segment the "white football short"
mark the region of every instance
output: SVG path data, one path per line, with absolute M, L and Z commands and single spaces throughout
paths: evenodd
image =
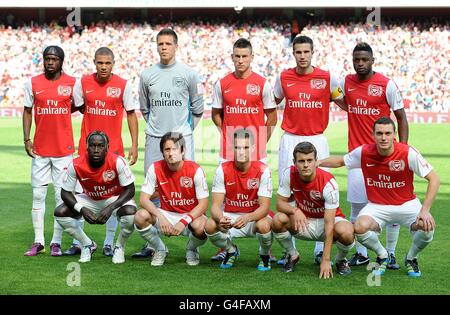
M 298 239 L 304 240 L 315 241 L 325 241 L 325 226 L 323 218 L 308 218 L 308 224 L 306 230 L 303 230 L 293 236 Z M 334 224 L 343 221 L 349 221 L 339 216 L 336 216 L 335 219 Z
M 31 183 L 32 187 L 38 187 L 46 185 L 52 183 L 57 187 L 61 187 L 62 183 L 62 179 L 64 175 L 65 170 L 72 160 L 73 159 L 72 155 L 68 155 L 63 157 L 44 157 L 36 155 L 36 157 L 32 159 L 31 172 Z
M 240 229 L 232 228 L 229 231 L 231 238 L 256 237 L 255 229 L 256 221 L 252 221 L 247 223 L 244 227 Z M 232 223 L 236 220 L 241 216 L 246 214 L 248 213 L 246 213 L 224 212 L 223 215 L 230 218 Z M 268 214 L 266 218 L 272 219 Z
M 157 209 L 164 215 L 164 216 L 173 226 L 179 222 L 181 218 L 185 216 L 187 214 L 185 213 L 181 213 L 164 210 L 160 208 Z M 182 232 L 181 231 L 180 235 L 189 236 L 191 233 L 187 225 Z M 156 221 L 155 226 L 160 234 L 162 234 L 162 231 L 161 231 L 159 219 L 157 217 Z
M 422 206 L 420 201 L 416 198 L 401 205 L 382 205 L 369 202 L 359 213 L 358 218 L 364 215 L 369 216 L 375 220 L 379 224 L 380 228 L 380 233 L 385 225 L 396 223 L 406 227 L 409 229 L 411 225 L 415 222 L 418 215 L 420 211 Z
M 92 211 L 97 215 L 106 207 L 118 199 L 119 196 L 114 196 L 107 199 L 99 200 L 95 200 L 91 198 L 87 195 L 83 193 L 79 194 L 76 194 L 75 197 L 78 203 L 79 203 L 85 207 L 86 207 Z M 117 212 L 119 208 L 123 206 L 128 205 L 136 207 L 136 203 L 135 203 L 134 199 L 130 199 L 130 200 L 126 202 L 121 206 L 115 209 L 114 209 L 112 214 L 113 216 L 117 216 Z
M 365 187 L 363 174 L 361 168 L 357 168 L 348 170 L 347 185 L 347 201 L 350 203 L 363 203 L 363 204 L 368 202 Z
M 318 160 L 324 159 L 330 156 L 330 153 L 327 139 L 323 134 L 311 136 L 301 136 L 292 134 L 288 132 L 284 132 L 281 138 L 279 146 L 279 155 L 278 170 L 278 174 L 283 174 L 284 169 L 294 164 L 293 163 L 293 152 L 296 145 L 301 142 L 308 142 L 312 143 L 315 147 L 317 151 Z M 328 168 L 322 168 L 327 171 L 328 171 Z M 281 180 L 281 176 L 279 176 L 279 181 Z
M 145 149 L 144 160 L 144 174 L 147 174 L 147 171 L 150 165 L 155 162 L 163 159 L 163 156 L 160 150 L 161 137 L 157 137 L 146 135 Z M 185 135 L 183 136 L 186 145 L 185 150 L 185 154 L 184 156 L 186 160 L 194 161 L 194 143 L 192 134 L 190 135 Z

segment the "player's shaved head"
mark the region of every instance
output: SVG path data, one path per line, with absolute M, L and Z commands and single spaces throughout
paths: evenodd
M 239 38 L 233 45 L 233 50 L 237 48 L 246 48 L 250 49 L 250 52 L 252 52 L 252 45 L 250 41 L 244 38 Z
M 361 42 L 356 45 L 353 51 L 353 54 L 358 51 L 364 51 L 368 52 L 373 58 L 373 51 L 370 45 L 364 42 Z
M 158 33 L 156 39 L 158 40 L 159 37 L 165 35 L 172 36 L 174 39 L 174 43 L 177 44 L 178 42 L 178 37 L 176 33 L 172 29 L 168 28 L 164 28 Z
M 164 147 L 166 142 L 170 140 L 174 142 L 174 144 L 176 144 L 181 147 L 181 152 L 184 152 L 185 148 L 185 140 L 182 134 L 183 133 L 175 132 L 168 132 L 162 136 L 160 143 L 160 150 L 162 154 L 164 151 Z
M 100 48 L 96 50 L 94 57 L 95 58 L 100 55 L 105 56 L 111 56 L 114 61 L 114 54 L 112 50 L 110 48 L 106 47 L 100 47 Z
M 299 142 L 295 147 L 293 151 L 293 157 L 295 161 L 296 159 L 296 155 L 297 153 L 306 154 L 314 153 L 314 157 L 317 161 L 317 151 L 315 147 L 312 143 L 308 142 Z
M 310 44 L 312 50 L 313 48 L 313 40 L 309 37 L 304 35 L 300 35 L 300 36 L 295 37 L 292 43 L 292 47 L 295 48 L 295 45 L 298 44 Z
M 377 125 L 392 125 L 394 133 L 396 132 L 396 127 L 394 121 L 389 117 L 382 117 L 378 119 L 374 122 L 373 128 L 373 132 L 375 132 L 376 126 Z

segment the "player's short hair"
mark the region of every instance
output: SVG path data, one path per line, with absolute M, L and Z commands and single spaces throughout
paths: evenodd
M 252 131 L 248 129 L 244 128 L 240 128 L 235 131 L 234 134 L 233 139 L 234 137 L 234 143 L 235 143 L 237 139 L 249 139 L 250 143 L 250 145 L 253 145 L 254 143 L 254 136 Z
M 97 49 L 94 55 L 94 60 L 98 55 L 107 56 L 111 56 L 114 61 L 114 54 L 112 50 L 110 48 L 106 47 L 99 47 L 101 48 Z
M 356 51 L 364 51 L 368 52 L 372 57 L 373 55 L 373 51 L 371 47 L 368 43 L 364 42 L 359 42 L 355 47 L 353 51 L 353 55 Z
M 312 143 L 308 142 L 304 141 L 306 142 L 301 142 L 296 145 L 293 151 L 293 157 L 295 161 L 296 159 L 296 154 L 298 153 L 307 154 L 314 153 L 314 157 L 317 161 L 317 151 L 315 147 Z
M 375 132 L 375 129 L 376 125 L 389 125 L 389 124 L 393 126 L 394 134 L 396 131 L 396 127 L 394 121 L 389 117 L 381 117 L 375 121 L 373 127 L 373 132 Z
M 65 55 L 63 50 L 61 47 L 54 45 L 50 45 L 45 48 L 43 52 L 43 57 L 45 58 L 46 55 L 56 55 L 63 63 Z
M 165 35 L 172 36 L 174 39 L 174 43 L 177 44 L 178 44 L 178 37 L 174 30 L 173 30 L 169 28 L 165 28 L 161 30 L 160 30 L 156 37 L 156 39 L 157 41 L 159 37 Z
M 292 43 L 292 48 L 294 49 L 296 44 L 306 44 L 304 43 L 310 44 L 312 50 L 314 46 L 313 44 L 313 40 L 309 37 L 304 35 L 300 35 L 300 36 L 295 37 Z
M 108 147 L 109 149 L 109 138 L 106 133 L 103 132 L 99 130 L 94 130 L 96 131 L 93 131 L 87 136 L 86 141 L 86 147 L 90 146 L 89 145 L 89 143 L 92 137 L 97 136 L 99 136 L 103 138 L 107 149 Z
M 252 45 L 250 41 L 244 38 L 239 38 L 233 45 L 233 50 L 237 48 L 249 48 L 251 53 L 252 51 Z
M 181 152 L 184 152 L 185 150 L 186 145 L 185 144 L 185 140 L 182 133 L 176 132 L 168 132 L 162 136 L 160 143 L 160 150 L 162 154 L 164 150 L 164 146 L 167 141 L 171 140 L 176 144 L 181 147 Z

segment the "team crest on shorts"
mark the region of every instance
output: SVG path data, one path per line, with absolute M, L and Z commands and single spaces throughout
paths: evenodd
M 70 96 L 72 92 L 72 88 L 69 86 L 67 86 L 59 85 L 57 89 L 58 95 L 61 96 Z
M 247 188 L 250 189 L 257 189 L 259 188 L 259 184 L 260 182 L 258 178 L 252 178 L 247 180 Z
M 173 86 L 176 87 L 180 88 L 184 86 L 184 79 L 181 77 L 174 77 L 172 81 Z
M 371 96 L 382 96 L 383 90 L 384 89 L 380 86 L 371 84 L 368 87 L 368 95 Z
M 102 175 L 104 182 L 108 182 L 114 180 L 114 179 L 116 176 L 115 172 L 112 170 L 108 170 L 104 171 Z
M 183 176 L 180 179 L 180 183 L 181 187 L 192 188 L 193 186 L 193 182 L 192 178 Z
M 246 89 L 246 91 L 247 95 L 251 95 L 258 96 L 260 95 L 260 87 L 258 85 L 254 84 L 247 84 Z
M 405 168 L 405 162 L 402 160 L 394 160 L 390 161 L 388 165 L 389 165 L 389 170 L 392 171 L 403 171 Z
M 107 93 L 107 97 L 118 98 L 120 97 L 121 93 L 121 88 L 115 87 L 108 87 L 106 93 Z
M 311 189 L 310 194 L 311 199 L 316 200 L 322 200 L 322 194 L 318 191 L 316 190 L 312 190 Z
M 313 89 L 325 89 L 327 84 L 325 79 L 313 79 L 311 80 L 310 81 L 310 87 Z

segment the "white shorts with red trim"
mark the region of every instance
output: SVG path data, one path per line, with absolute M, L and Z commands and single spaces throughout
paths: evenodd
M 37 187 L 46 185 L 52 183 L 57 187 L 61 187 L 64 174 L 65 170 L 72 160 L 72 155 L 68 155 L 63 157 L 44 157 L 35 155 L 37 156 L 32 159 L 31 172 L 31 181 L 32 187 Z
M 164 215 L 164 216 L 173 226 L 179 222 L 183 217 L 187 215 L 186 213 L 181 213 L 164 210 L 160 208 L 157 209 Z M 180 235 L 188 236 L 191 232 L 188 227 L 187 225 L 182 232 L 181 231 Z M 160 234 L 162 234 L 160 226 L 160 223 L 158 218 L 156 218 L 156 222 L 154 226 L 155 226 Z
M 107 199 L 99 200 L 95 200 L 91 198 L 87 195 L 83 193 L 79 194 L 76 194 L 75 197 L 78 203 L 82 204 L 85 208 L 86 207 L 92 211 L 97 215 L 106 207 L 117 200 L 119 196 L 114 196 Z M 136 207 L 136 203 L 135 203 L 134 199 L 130 199 L 130 200 L 126 202 L 118 208 L 114 209 L 112 215 L 117 216 L 117 212 L 119 208 L 123 206 L 128 205 Z
M 303 230 L 293 236 L 298 239 L 304 240 L 317 241 L 325 241 L 325 226 L 323 218 L 308 218 L 308 224 L 306 230 Z M 334 225 L 342 221 L 349 221 L 339 216 L 336 216 L 335 218 Z
M 256 236 L 255 229 L 256 221 L 251 221 L 246 224 L 243 228 L 239 229 L 235 228 L 230 228 L 229 232 L 232 238 L 254 237 Z M 224 212 L 223 215 L 230 218 L 232 223 L 237 220 L 240 216 L 247 214 L 248 213 L 246 213 Z M 266 217 L 267 218 L 272 219 L 272 218 L 269 213 Z

